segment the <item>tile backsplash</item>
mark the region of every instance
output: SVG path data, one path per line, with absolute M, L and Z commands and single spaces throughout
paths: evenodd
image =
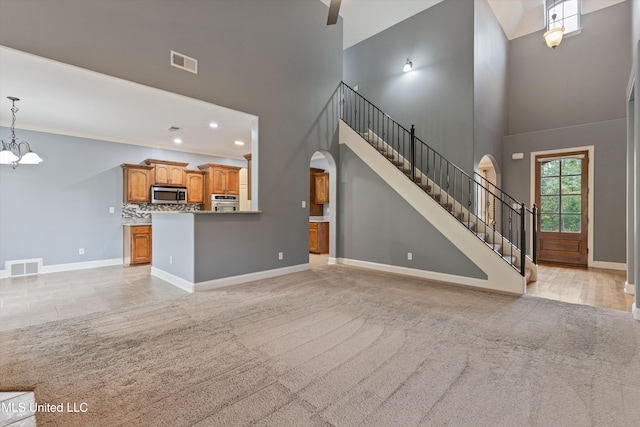
M 123 225 L 138 224 L 151 224 L 152 212 L 155 211 L 169 211 L 192 212 L 201 210 L 201 205 L 197 204 L 183 204 L 179 205 L 175 204 L 150 204 L 128 203 L 124 203 L 122 206 L 122 221 Z

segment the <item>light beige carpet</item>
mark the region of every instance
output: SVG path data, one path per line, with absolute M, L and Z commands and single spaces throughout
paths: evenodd
M 640 324 L 625 313 L 528 297 L 517 298 L 434 284 L 421 280 L 336 266 L 199 294 L 0 333 L 0 391 L 34 389 L 38 404 L 85 404 L 86 412 L 38 412 L 38 425 L 85 426 L 234 426 L 249 425 L 292 426 L 317 425 L 352 426 L 637 426 L 640 419 Z

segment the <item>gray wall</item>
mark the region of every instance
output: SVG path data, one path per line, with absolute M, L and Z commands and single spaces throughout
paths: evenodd
M 342 76 L 342 24 L 326 26 L 327 7 L 317 0 L 223 1 L 182 0 L 172 1 L 137 0 L 132 2 L 106 2 L 102 0 L 71 0 L 63 2 L 1 0 L 0 37 L 4 45 L 20 50 L 249 113 L 259 116 L 259 150 L 252 155 L 259 160 L 259 209 L 264 211 L 257 221 L 241 216 L 226 225 L 229 232 L 237 238 L 226 243 L 229 250 L 243 251 L 242 273 L 308 262 L 308 210 L 300 208 L 302 200 L 308 200 L 308 166 L 312 153 L 321 148 L 328 150 L 338 159 L 338 149 L 334 137 L 336 104 L 330 102 Z M 194 75 L 169 66 L 169 50 L 176 50 L 199 60 L 199 75 Z M 277 262 L 277 251 L 285 251 L 285 262 Z M 35 193 L 34 188 L 28 187 L 24 196 Z M 10 216 L 2 221 L 18 221 Z
M 121 214 L 123 187 L 122 163 L 140 163 L 148 158 L 189 162 L 188 169 L 197 169 L 197 165 L 205 163 L 218 163 L 242 166 L 247 165 L 244 161 L 103 141 L 17 129 L 16 134 L 20 140 L 27 140 L 33 149 L 45 160 L 40 165 L 23 165 L 13 170 L 7 166 L 0 167 L 0 269 L 4 269 L 4 261 L 37 258 L 43 258 L 44 265 L 49 265 L 122 258 L 122 224 Z M 6 140 L 10 135 L 10 129 L 0 126 L 0 137 Z M 85 248 L 85 255 L 78 255 L 78 248 Z M 115 207 L 115 212 L 110 215 L 108 207 Z
M 556 49 L 550 49 L 544 43 L 539 32 L 511 40 L 509 47 L 509 135 L 621 118 L 626 116 L 625 92 L 631 68 L 630 45 L 630 2 L 625 2 L 582 16 L 582 34 L 565 38 Z
M 414 124 L 416 128 L 416 135 L 444 156 L 468 172 L 473 169 L 473 125 L 474 2 L 453 0 L 446 0 L 345 50 L 344 55 L 344 81 L 350 86 L 358 85 L 359 93 L 407 128 Z M 408 56 L 413 62 L 413 72 L 403 73 L 402 68 Z
M 529 152 L 594 145 L 595 152 L 594 227 L 594 260 L 624 263 L 626 259 L 625 199 L 626 195 L 626 107 L 625 94 L 631 66 L 629 51 L 631 29 L 629 1 L 582 16 L 582 34 L 566 38 L 555 50 L 547 48 L 537 32 L 511 41 L 509 48 L 509 135 L 504 139 L 503 186 L 506 192 L 521 200 L 530 201 L 530 179 Z M 525 152 L 524 160 L 510 160 L 513 152 Z
M 431 224 L 416 211 L 385 182 L 348 148 L 344 144 L 341 148 L 341 156 L 339 190 L 339 214 L 338 233 L 341 237 L 337 249 L 339 257 L 475 278 L 486 279 L 486 275 Z M 413 261 L 407 260 L 407 252 L 413 252 Z
M 595 261 L 626 262 L 626 119 L 619 119 L 576 126 L 515 135 L 505 137 L 504 153 L 503 185 L 506 192 L 519 200 L 524 200 L 528 205 L 530 198 L 530 152 L 593 145 L 595 158 L 594 169 L 594 218 L 589 219 L 594 222 L 594 248 L 592 248 Z M 511 160 L 512 152 L 523 152 L 526 156 L 521 160 Z
M 638 41 L 640 41 L 640 0 L 631 0 L 631 12 L 632 34 L 632 41 L 631 46 L 632 54 L 632 58 L 637 59 L 637 51 L 636 46 Z
M 508 115 L 507 90 L 508 83 L 507 66 L 508 41 L 498 21 L 486 0 L 475 0 L 474 37 L 474 164 L 474 171 L 483 155 L 492 154 L 500 166 L 502 163 L 502 139 L 506 132 Z

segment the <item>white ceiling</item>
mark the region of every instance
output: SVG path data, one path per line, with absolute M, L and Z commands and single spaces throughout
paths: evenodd
M 343 19 L 343 48 L 346 49 L 412 16 L 441 2 L 443 0 L 341 0 L 340 15 Z M 544 28 L 544 0 L 487 0 L 509 40 L 539 31 Z M 626 0 L 582 0 L 582 13 L 586 14 Z M 321 0 L 324 4 L 329 5 L 330 0 Z M 456 0 L 460 1 L 474 1 L 472 0 Z
M 161 90 L 145 86 L 0 46 L 0 125 L 9 127 L 11 123 L 11 102 L 6 96 L 14 96 L 21 99 L 15 104 L 20 110 L 16 116 L 16 128 L 34 130 L 118 142 L 241 159 L 243 155 L 251 152 L 251 121 L 255 116 Z M 172 125 L 183 129 L 173 132 L 167 131 Z M 179 145 L 173 142 L 174 137 L 180 137 L 183 142 Z M 208 125 L 212 122 L 218 123 L 219 127 L 214 129 Z M 244 146 L 234 145 L 235 140 L 244 141 Z M 37 152 L 35 141 L 30 141 Z

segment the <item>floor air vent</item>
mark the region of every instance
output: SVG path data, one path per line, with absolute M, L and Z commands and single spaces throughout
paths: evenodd
M 171 65 L 178 68 L 197 74 L 198 73 L 197 69 L 197 65 L 198 61 L 195 59 L 171 50 Z
M 42 267 L 43 259 L 31 259 L 29 260 L 23 260 L 7 261 L 5 268 L 9 273 L 9 277 L 15 277 L 39 274 Z

